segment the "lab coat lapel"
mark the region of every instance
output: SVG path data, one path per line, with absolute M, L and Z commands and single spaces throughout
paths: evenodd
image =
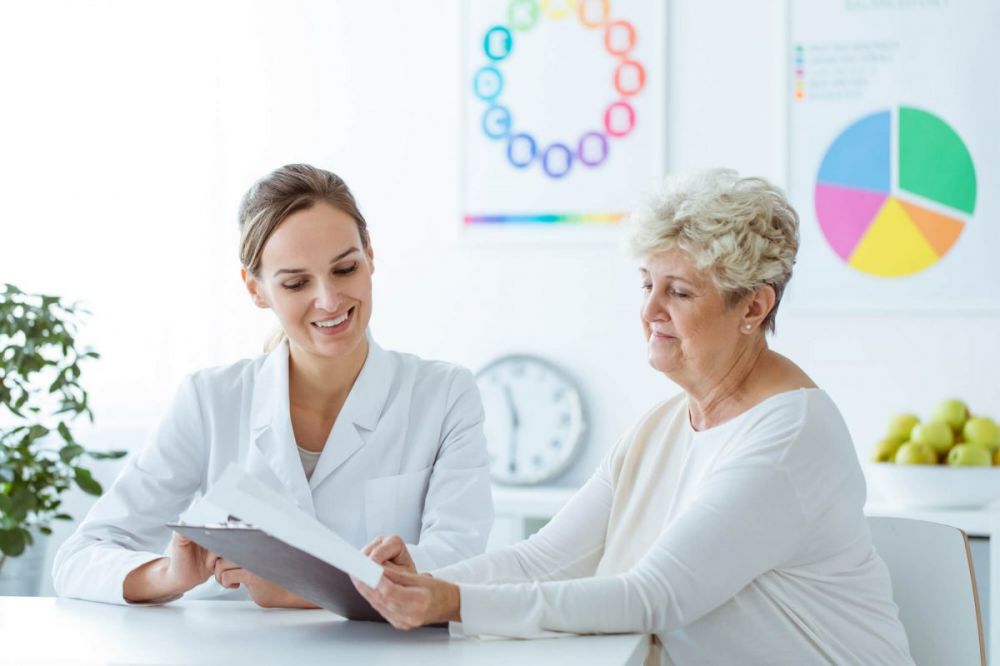
M 369 350 L 365 363 L 354 384 L 335 422 L 310 481 L 310 487 L 314 490 L 332 473 L 364 446 L 366 439 L 375 428 L 385 408 L 394 374 L 393 359 L 369 337 Z
M 258 462 L 263 463 L 274 475 L 303 511 L 310 515 L 315 516 L 312 494 L 299 457 L 290 417 L 288 377 L 288 346 L 286 340 L 270 353 L 255 377 L 251 414 L 251 444 L 245 468 L 253 476 Z

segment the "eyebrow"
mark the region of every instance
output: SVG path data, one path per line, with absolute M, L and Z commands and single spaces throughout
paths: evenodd
M 333 258 L 330 262 L 331 265 L 353 253 L 361 251 L 356 247 L 351 247 Z M 273 277 L 277 277 L 279 275 L 289 273 L 299 273 L 306 272 L 306 268 L 288 268 L 284 269 L 280 269 L 274 273 Z

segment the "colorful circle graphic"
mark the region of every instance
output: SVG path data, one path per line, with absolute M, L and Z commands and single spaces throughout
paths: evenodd
M 824 155 L 815 185 L 815 208 L 820 227 L 829 245 L 842 260 L 861 272 L 882 277 L 901 277 L 920 272 L 939 261 L 954 245 L 975 210 L 977 188 L 975 167 L 966 145 L 954 129 L 938 116 L 917 108 L 901 106 L 862 117 L 837 136 Z
M 612 20 L 610 1 L 564 0 L 560 2 L 545 0 L 512 0 L 508 6 L 506 25 L 494 25 L 483 34 L 482 49 L 489 63 L 476 70 L 472 80 L 473 94 L 486 104 L 480 123 L 483 132 L 489 139 L 505 142 L 507 161 L 516 169 L 526 169 L 537 163 L 543 174 L 554 179 L 565 178 L 577 163 L 588 168 L 598 167 L 606 162 L 611 151 L 611 141 L 626 138 L 636 126 L 636 112 L 629 99 L 640 93 L 646 85 L 645 67 L 631 56 L 637 40 L 636 27 L 626 20 Z M 512 110 L 500 102 L 506 82 L 499 66 L 515 53 L 517 40 L 531 31 L 542 19 L 562 20 L 574 15 L 584 29 L 603 31 L 603 47 L 618 63 L 610 83 L 614 100 L 605 107 L 600 123 L 569 144 L 561 142 L 541 143 L 529 132 L 516 129 Z

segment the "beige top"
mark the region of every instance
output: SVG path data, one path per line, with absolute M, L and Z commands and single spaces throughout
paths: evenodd
M 865 485 L 849 433 L 835 405 L 821 389 L 804 389 L 778 394 L 720 426 L 696 433 L 690 426 L 686 396 L 679 396 L 652 409 L 616 446 L 587 484 L 544 529 L 527 541 L 435 571 L 434 575 L 460 584 L 464 634 L 534 637 L 554 632 L 595 633 L 639 632 L 654 634 L 664 650 L 651 656 L 665 664 L 912 664 L 903 627 L 898 619 L 887 569 L 874 550 L 863 511 Z
M 310 451 L 298 446 L 297 447 L 298 454 L 302 464 L 306 479 L 310 480 L 316 467 L 322 453 L 322 451 L 316 452 Z

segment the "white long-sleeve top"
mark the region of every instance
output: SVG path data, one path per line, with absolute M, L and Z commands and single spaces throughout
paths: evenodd
M 462 631 L 467 634 L 534 638 L 549 632 L 599 633 L 652 632 L 662 645 L 663 664 L 913 664 L 894 602 L 887 567 L 874 551 L 864 514 L 865 485 L 847 427 L 832 400 L 818 388 L 779 393 L 724 424 L 698 433 L 690 426 L 687 397 L 681 395 L 654 408 L 621 440 L 582 489 L 548 525 L 527 541 L 434 571 L 434 576 L 460 584 Z

